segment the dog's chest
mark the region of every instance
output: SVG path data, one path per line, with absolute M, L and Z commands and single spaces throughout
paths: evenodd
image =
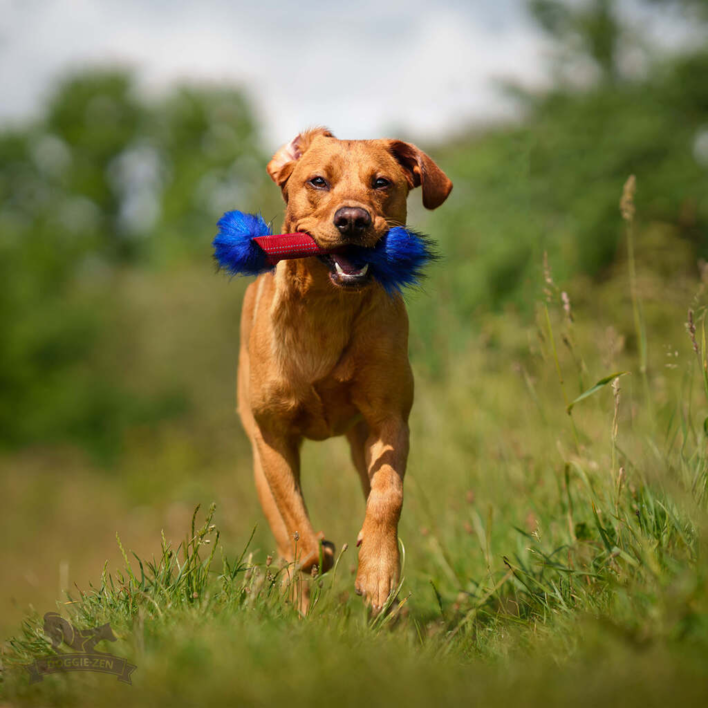
M 280 367 L 293 380 L 311 383 L 317 382 L 329 376 L 337 366 L 342 354 L 345 344 L 345 340 L 337 341 L 325 330 L 303 328 L 292 328 L 282 334 L 275 343 L 275 357 Z
M 360 416 L 359 412 L 352 402 L 351 397 L 351 384 L 327 380 L 313 386 L 311 405 L 302 408 L 300 418 L 298 422 L 304 436 L 310 439 L 319 440 L 344 434 Z
M 292 431 L 311 439 L 320 440 L 343 434 L 357 418 L 359 412 L 351 401 L 356 368 L 353 351 L 353 310 L 332 307 L 321 309 L 291 306 L 278 312 L 271 342 L 271 354 L 274 365 L 273 370 L 278 372 L 263 389 L 262 403 L 281 420 L 286 419 Z
M 316 310 L 301 306 L 286 309 L 276 321 L 272 341 L 272 355 L 279 369 L 294 381 L 312 384 L 328 379 L 342 380 L 347 377 L 343 372 L 343 365 L 346 361 L 352 338 L 352 313 L 330 308 L 318 314 Z
M 309 439 L 322 440 L 343 434 L 359 418 L 359 413 L 352 401 L 353 377 L 354 370 L 353 363 L 346 358 L 331 365 L 326 374 L 321 375 L 321 369 L 312 369 L 313 378 L 308 381 L 302 375 L 304 371 L 299 370 L 297 380 L 289 379 L 291 385 L 286 384 L 283 392 L 289 401 L 291 429 Z

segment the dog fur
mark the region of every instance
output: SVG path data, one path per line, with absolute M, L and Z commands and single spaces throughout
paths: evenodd
M 274 272 L 264 274 L 248 287 L 243 304 L 238 377 L 238 412 L 252 444 L 255 479 L 259 498 L 282 557 L 308 573 L 319 560 L 321 544 L 325 571 L 333 564 L 333 546 L 311 527 L 300 483 L 299 449 L 303 439 L 322 440 L 334 436 L 346 435 L 366 500 L 366 513 L 358 539 L 359 555 L 356 589 L 375 610 L 380 610 L 397 584 L 399 573 L 398 525 L 403 501 L 403 482 L 409 448 L 408 418 L 413 401 L 413 379 L 408 359 L 408 323 L 404 300 L 398 293 L 391 295 L 370 279 L 351 288 L 326 261 L 315 257 L 280 262 Z M 339 141 L 324 127 L 302 133 L 275 154 L 266 170 L 280 188 L 287 207 L 283 232 L 307 232 L 324 248 L 332 249 L 351 244 L 373 246 L 393 226 L 406 224 L 408 191 L 420 185 L 425 208 L 433 209 L 445 202 L 453 184 L 428 156 L 413 145 L 397 140 Z M 345 235 L 335 224 L 335 213 L 344 206 L 368 211 L 372 223 L 362 232 Z

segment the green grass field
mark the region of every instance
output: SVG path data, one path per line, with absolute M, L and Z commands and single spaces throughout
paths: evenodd
M 412 449 L 400 535 L 405 548 L 404 582 L 389 613 L 372 619 L 353 592 L 357 535 L 365 506 L 342 439 L 304 447 L 304 490 L 315 524 L 337 543 L 337 567 L 323 577 L 308 578 L 314 598 L 306 618 L 295 610 L 260 512 L 250 477 L 250 453 L 232 410 L 238 306 L 244 283 L 215 282 L 207 268 L 196 267 L 161 281 L 133 279 L 123 285 L 136 306 L 152 303 L 140 326 L 157 349 L 134 386 L 195 376 L 205 402 L 188 417 L 162 426 L 158 438 L 136 428 L 125 442 L 125 456 L 111 472 L 96 472 L 91 461 L 68 449 L 18 454 L 3 460 L 2 576 L 2 690 L 5 703 L 21 705 L 303 705 L 321 702 L 336 705 L 707 705 L 708 697 L 707 498 L 708 380 L 706 372 L 705 283 L 644 267 L 645 261 L 661 262 L 646 240 L 599 285 L 578 278 L 560 288 L 540 261 L 533 319 L 515 309 L 479 315 L 473 328 L 453 319 L 447 306 L 444 267 L 432 275 L 426 291 L 410 297 L 412 359 L 416 375 L 416 402 L 412 418 Z M 136 664 L 132 687 L 98 673 L 57 674 L 31 686 L 23 666 L 52 650 L 42 631 L 43 613 L 58 610 L 80 628 L 110 623 L 119 641 L 97 646 Z M 188 331 L 173 327 L 169 315 L 180 311 L 193 325 Z M 191 352 L 187 364 L 168 357 L 187 348 Z M 171 290 L 190 293 L 189 302 L 173 298 Z M 685 326 L 690 307 L 694 327 Z

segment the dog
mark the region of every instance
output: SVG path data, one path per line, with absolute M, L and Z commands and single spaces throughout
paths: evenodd
M 400 565 L 397 529 L 403 502 L 403 482 L 409 450 L 409 414 L 413 403 L 414 383 L 408 357 L 408 321 L 404 301 L 400 294 L 390 295 L 372 279 L 367 267 L 358 268 L 346 259 L 346 245 L 373 247 L 392 226 L 406 224 L 408 193 L 421 186 L 423 205 L 432 210 L 443 204 L 452 189 L 451 181 L 429 156 L 415 146 L 399 140 L 338 140 L 324 127 L 303 132 L 278 150 L 266 167 L 268 174 L 280 188 L 286 205 L 283 233 L 306 232 L 324 249 L 338 249 L 333 254 L 279 262 L 274 271 L 261 275 L 246 290 L 242 311 L 238 376 L 238 412 L 252 445 L 255 480 L 260 503 L 274 535 L 280 556 L 306 573 L 321 563 L 320 573 L 334 565 L 334 546 L 312 528 L 301 489 L 299 448 L 303 439 L 319 440 L 346 435 L 366 500 L 366 512 L 357 541 L 359 552 L 355 590 L 378 613 L 398 584 Z

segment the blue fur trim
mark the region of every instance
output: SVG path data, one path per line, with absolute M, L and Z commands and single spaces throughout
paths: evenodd
M 270 228 L 260 215 L 249 214 L 236 211 L 232 211 L 224 214 L 218 223 L 219 233 L 213 241 L 214 255 L 220 267 L 233 275 L 257 275 L 272 268 L 267 261 L 267 255 L 252 239 L 258 236 L 271 235 Z
M 423 270 L 426 265 L 438 258 L 428 237 L 402 227 L 394 227 L 379 241 L 373 249 L 365 248 L 357 248 L 355 252 L 347 251 L 347 257 L 356 265 L 363 265 L 368 262 L 372 274 L 390 295 L 408 286 L 417 286 L 424 275 Z

